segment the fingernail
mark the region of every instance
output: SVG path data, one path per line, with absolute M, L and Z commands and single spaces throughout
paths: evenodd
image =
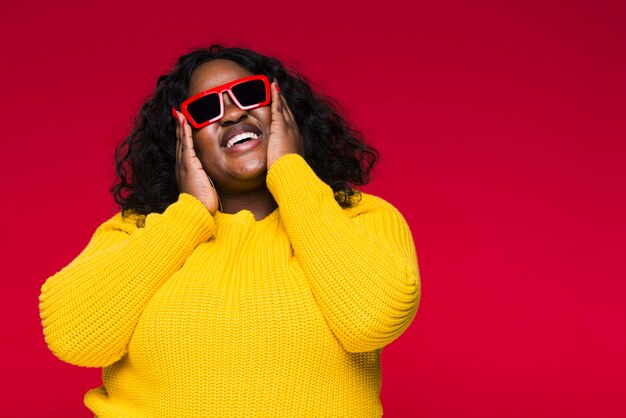
M 183 118 L 182 125 L 182 126 L 184 130 L 186 120 L 184 119 Z
M 280 92 L 280 88 L 276 79 L 277 78 L 274 78 L 274 82 L 276 90 L 279 92 Z
M 178 119 L 176 111 L 173 105 L 172 108 L 171 107 L 173 117 L 177 120 Z

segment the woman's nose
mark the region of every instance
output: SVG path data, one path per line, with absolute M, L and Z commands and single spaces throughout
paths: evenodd
M 220 124 L 225 125 L 236 123 L 242 119 L 243 117 L 247 116 L 247 111 L 240 109 L 234 102 L 230 96 L 231 95 L 227 92 L 222 93 L 223 97 L 224 107 L 224 114 L 220 121 Z

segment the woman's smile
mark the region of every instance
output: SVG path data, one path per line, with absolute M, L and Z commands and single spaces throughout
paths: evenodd
M 221 140 L 221 147 L 233 151 L 249 149 L 251 147 L 243 147 L 243 145 L 249 142 L 253 142 L 258 145 L 263 138 L 263 132 L 255 126 L 246 123 L 242 123 L 231 127 L 230 130 L 226 131 Z

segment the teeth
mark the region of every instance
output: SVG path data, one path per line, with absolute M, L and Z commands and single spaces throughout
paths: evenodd
M 244 139 L 257 139 L 258 135 L 252 132 L 243 132 L 236 135 L 230 139 L 226 145 L 226 149 L 231 147 L 236 143 Z

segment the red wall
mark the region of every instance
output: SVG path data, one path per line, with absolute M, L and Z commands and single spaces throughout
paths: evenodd
M 2 416 L 90 416 L 81 403 L 84 392 L 100 384 L 100 370 L 76 368 L 55 359 L 44 344 L 36 302 L 42 282 L 76 256 L 97 226 L 116 210 L 108 191 L 113 178 L 113 148 L 127 131 L 132 117 L 157 80 L 183 52 L 215 41 L 251 47 L 280 58 L 302 70 L 324 92 L 339 99 L 351 120 L 379 149 L 383 158 L 372 184 L 365 189 L 394 203 L 405 215 L 413 231 L 421 268 L 423 288 L 421 307 L 411 328 L 384 351 L 382 400 L 387 417 L 626 417 L 626 221 L 626 24 L 625 1 L 513 2 L 384 2 L 385 9 L 355 1 L 350 5 L 336 1 L 297 2 L 109 1 L 97 6 L 74 0 L 59 2 L 14 2 L 4 7 L 0 19 L 3 139 L 0 165 L 5 183 L 0 220 L 4 241 L 1 315 L 3 335 L 0 351 Z M 33 103 L 40 104 L 37 114 L 31 113 Z

